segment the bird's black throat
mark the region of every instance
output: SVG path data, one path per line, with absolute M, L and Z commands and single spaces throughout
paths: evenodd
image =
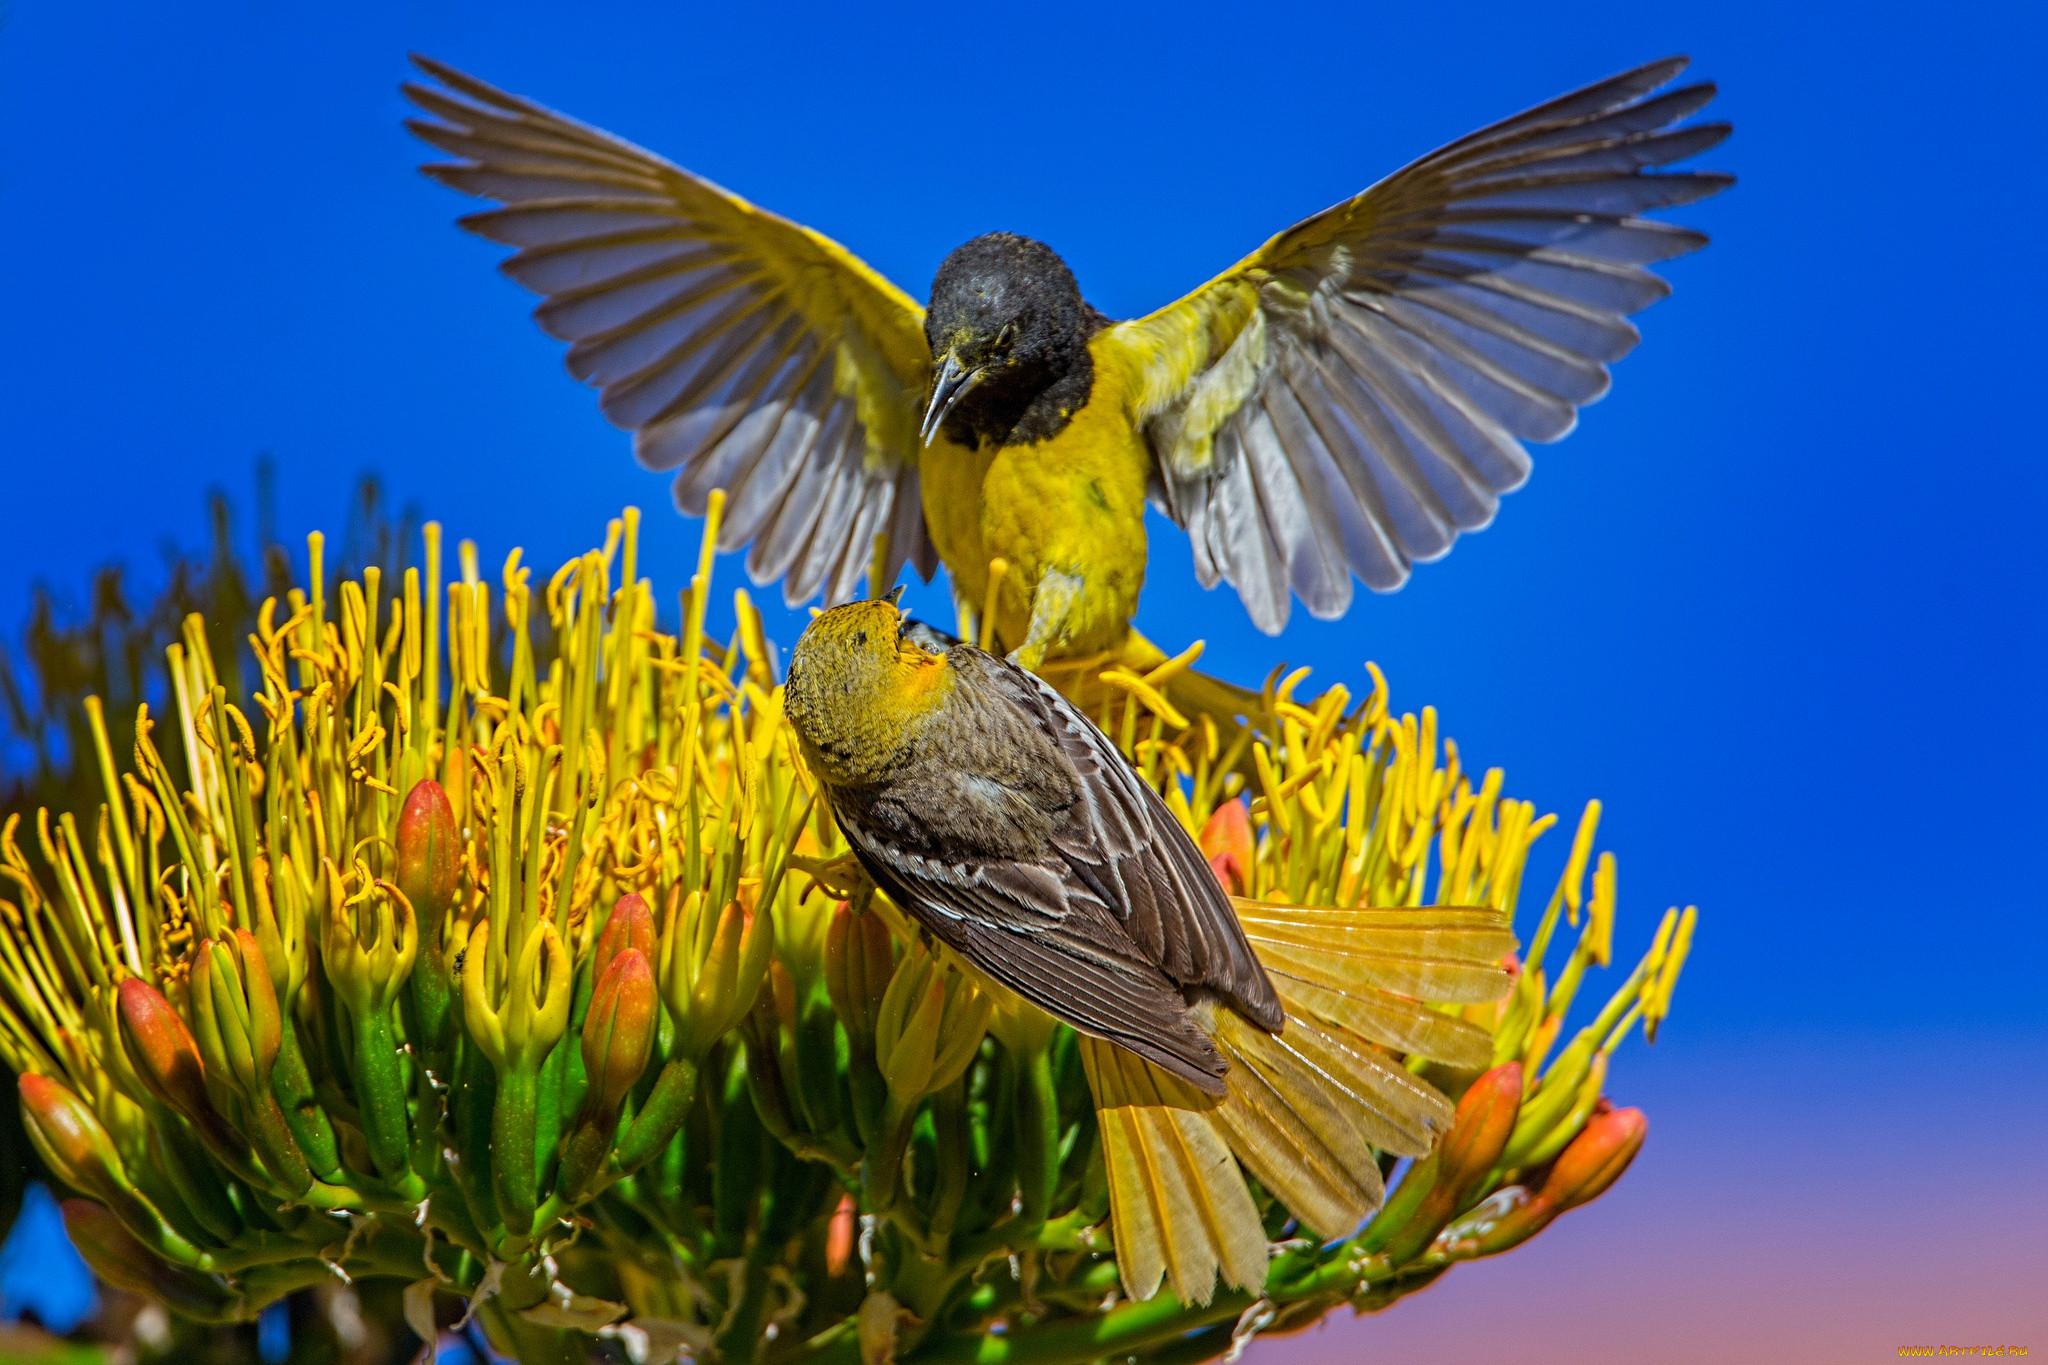
M 1045 441 L 1062 430 L 1089 399 L 1095 377 L 1087 342 L 1111 321 L 1084 301 L 1070 269 L 1047 245 L 1014 234 L 994 233 L 973 239 L 948 256 L 935 278 L 925 328 L 935 358 L 952 353 L 964 367 L 981 370 L 981 376 L 953 407 L 940 429 L 957 444 L 1008 446 Z

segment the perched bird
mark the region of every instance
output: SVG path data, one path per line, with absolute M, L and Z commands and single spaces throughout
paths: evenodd
M 1384 1196 L 1374 1150 L 1421 1156 L 1452 1114 L 1447 1101 L 1381 1047 L 1478 1068 L 1490 1061 L 1488 1034 L 1421 1002 L 1498 1000 L 1511 985 L 1501 959 L 1515 947 L 1503 915 L 1481 908 L 1310 910 L 1243 901 L 1242 916 L 1180 821 L 1099 730 L 1049 684 L 1002 658 L 961 643 L 937 652 L 889 596 L 831 608 L 812 621 L 790 658 L 784 709 L 845 837 L 870 877 L 907 915 L 978 975 L 1080 1030 L 1097 1104 L 1119 1115 L 1103 1127 L 1120 1264 L 1130 1293 L 1144 1298 L 1171 1266 L 1180 1298 L 1207 1300 L 1216 1272 L 1247 1288 L 1263 1282 L 1265 1238 L 1228 1151 L 1323 1237 L 1346 1237 Z M 1160 1168 L 1149 1181 L 1131 1177 L 1147 1161 Z
M 1481 528 L 1532 467 L 1523 443 L 1562 438 L 1639 337 L 1626 317 L 1669 292 L 1648 265 L 1703 246 L 1703 235 L 1640 215 L 1700 199 L 1731 183 L 1727 175 L 1656 170 L 1718 144 L 1727 124 L 1678 125 L 1713 98 L 1708 83 L 1656 93 L 1687 66 L 1682 57 L 1652 63 L 1535 108 L 1435 151 L 1360 194 L 1288 229 L 1191 294 L 1145 317 L 1116 323 L 1087 303 L 1070 269 L 1048 245 L 995 232 L 958 247 L 937 270 L 927 310 L 830 239 L 766 211 L 644 150 L 426 59 L 414 59 L 442 88 L 408 83 L 418 136 L 461 160 L 425 168 L 441 182 L 503 205 L 462 220 L 473 232 L 518 249 L 503 268 L 545 298 L 537 314 L 650 468 L 675 470 L 676 505 L 701 515 L 714 488 L 730 493 L 719 547 L 752 546 L 746 565 L 758 582 L 783 581 L 789 602 L 853 598 L 886 532 L 885 583 L 908 562 L 928 579 L 942 558 L 964 609 L 984 606 L 994 558 L 1009 566 L 994 592 L 993 638 L 1029 668 L 1049 657 L 1126 653 L 1142 664 L 1162 658 L 1129 631 L 1147 569 L 1147 498 L 1187 529 L 1201 583 L 1232 582 L 1260 630 L 1279 632 L 1296 594 L 1317 618 L 1344 614 L 1357 579 L 1389 592 L 1466 530 Z

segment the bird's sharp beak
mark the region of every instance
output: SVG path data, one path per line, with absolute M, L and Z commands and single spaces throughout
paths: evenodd
M 949 351 L 945 356 L 934 381 L 921 427 L 921 443 L 928 447 L 950 410 L 982 379 L 985 371 L 979 368 L 970 370 L 962 366 L 954 353 Z

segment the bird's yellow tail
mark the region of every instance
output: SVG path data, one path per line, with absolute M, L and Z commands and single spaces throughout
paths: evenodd
M 1461 1067 L 1482 1068 L 1491 1057 L 1486 1032 L 1422 1003 L 1490 1001 L 1505 995 L 1511 982 L 1501 960 L 1515 947 L 1503 916 L 1491 910 L 1437 907 L 1361 910 L 1308 909 L 1239 899 L 1238 913 L 1287 1010 L 1286 1028 L 1272 1036 L 1225 1007 L 1204 1007 L 1217 1044 L 1231 1064 L 1226 1097 L 1212 1099 L 1114 1045 L 1084 1038 L 1083 1055 L 1096 1100 L 1119 1268 L 1127 1295 L 1148 1298 L 1165 1279 L 1182 1302 L 1209 1302 L 1217 1275 L 1233 1286 L 1257 1291 L 1265 1281 L 1266 1237 L 1239 1168 L 1252 1174 L 1321 1239 L 1348 1236 L 1384 1199 L 1376 1153 L 1423 1156 L 1451 1120 L 1452 1106 L 1440 1093 L 1405 1069 L 1395 1053 L 1418 1054 Z

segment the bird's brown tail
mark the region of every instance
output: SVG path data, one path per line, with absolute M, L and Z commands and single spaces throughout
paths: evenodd
M 1495 1001 L 1510 988 L 1502 960 L 1515 946 L 1504 917 L 1490 910 L 1440 907 L 1370 910 L 1309 909 L 1238 900 L 1239 915 L 1287 1010 L 1283 1032 L 1270 1035 L 1226 1007 L 1214 1007 L 1208 1022 L 1230 1066 L 1227 1096 L 1214 1100 L 1112 1044 L 1084 1038 L 1083 1054 L 1097 1103 L 1119 1268 L 1127 1295 L 1148 1298 L 1165 1278 L 1183 1302 L 1209 1302 L 1218 1273 L 1230 1285 L 1255 1291 L 1264 1284 L 1266 1237 L 1239 1168 L 1252 1174 L 1318 1237 L 1347 1237 L 1385 1196 L 1375 1154 L 1425 1155 L 1452 1118 L 1451 1104 L 1392 1054 L 1417 1054 L 1462 1067 L 1483 1067 L 1491 1056 L 1486 1031 L 1422 1003 Z

